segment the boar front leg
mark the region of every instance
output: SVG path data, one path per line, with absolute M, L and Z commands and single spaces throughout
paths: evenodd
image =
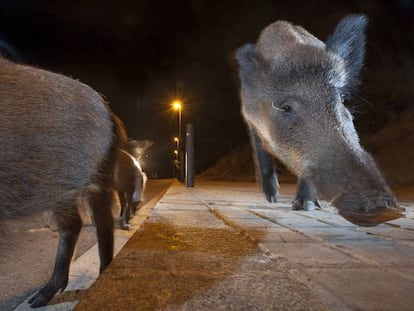
M 120 228 L 126 230 L 130 228 L 127 228 L 127 227 L 129 219 L 126 219 L 127 210 L 128 208 L 127 203 L 126 196 L 125 192 L 118 191 L 118 196 L 121 208 L 120 217 Z
M 71 208 L 58 209 L 55 213 L 55 218 L 59 232 L 59 243 L 53 273 L 47 284 L 42 288 L 29 300 L 29 304 L 34 308 L 46 305 L 58 291 L 62 291 L 66 288 L 68 281 L 69 268 L 79 234 L 82 227 L 82 222 L 77 209 L 76 204 Z
M 253 150 L 253 157 L 256 165 L 256 173 L 258 177 L 262 190 L 265 195 L 267 201 L 273 203 L 277 202 L 279 193 L 279 184 L 273 158 L 270 154 L 263 149 L 263 145 L 261 140 L 254 129 L 250 128 L 251 143 Z
M 317 192 L 315 187 L 312 182 L 303 177 L 299 177 L 297 187 L 297 191 L 295 200 L 293 201 L 292 208 L 294 210 L 301 210 L 310 211 L 315 209 L 315 207 L 320 208 L 322 207 L 317 197 Z
M 121 218 L 120 223 L 121 229 L 125 230 L 129 230 L 130 229 L 129 220 L 130 220 L 131 206 L 130 202 L 131 202 L 129 193 L 125 192 L 122 192 L 118 191 L 118 194 L 121 206 Z

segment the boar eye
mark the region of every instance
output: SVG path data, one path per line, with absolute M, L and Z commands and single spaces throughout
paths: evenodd
M 285 112 L 286 113 L 291 113 L 293 110 L 291 106 L 286 104 L 280 107 L 281 111 Z
M 274 102 L 272 102 L 272 108 L 278 111 L 285 112 L 285 113 L 289 113 L 293 112 L 293 108 L 289 105 L 288 104 L 284 104 L 279 107 L 274 104 Z
M 276 112 L 275 116 L 277 116 L 286 120 L 292 121 L 296 119 L 295 103 L 289 103 L 285 102 L 280 104 L 281 105 L 276 105 L 273 101 L 272 103 L 272 108 L 276 110 Z

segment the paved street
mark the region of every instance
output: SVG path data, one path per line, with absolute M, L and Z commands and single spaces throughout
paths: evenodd
M 89 290 L 77 291 L 71 288 L 76 297 L 66 296 L 66 301 L 80 299 L 74 310 L 200 310 L 413 310 L 414 302 L 414 213 L 413 204 L 404 204 L 408 211 L 407 218 L 393 221 L 373 228 L 357 227 L 338 216 L 336 210 L 325 202 L 323 209 L 309 212 L 291 210 L 290 205 L 295 189 L 294 185 L 282 185 L 280 203 L 270 205 L 264 201 L 256 185 L 252 183 L 236 183 L 202 182 L 197 181 L 195 189 L 188 189 L 175 181 L 170 188 L 154 208 L 146 211 L 146 220 L 124 246 L 111 265 Z M 63 310 L 64 304 L 56 304 L 54 310 Z M 55 298 L 54 303 L 59 303 L 66 293 Z

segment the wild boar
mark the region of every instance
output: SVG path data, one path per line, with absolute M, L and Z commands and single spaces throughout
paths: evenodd
M 102 97 L 88 86 L 62 75 L 23 65 L 16 64 L 0 57 L 0 195 L 1 201 L 0 224 L 11 217 L 27 216 L 50 208 L 53 212 L 59 233 L 59 243 L 53 272 L 50 280 L 29 300 L 32 307 L 44 306 L 59 291 L 64 290 L 67 284 L 69 267 L 76 243 L 82 224 L 77 208 L 78 198 L 85 198 L 89 201 L 96 224 L 100 258 L 100 271 L 104 270 L 113 258 L 113 218 L 111 213 L 112 201 L 112 178 L 117 151 L 122 141 L 126 139 L 126 135 L 121 125 L 116 121 Z
M 252 144 L 255 151 L 254 156 L 261 185 L 268 202 L 276 202 L 278 195 L 278 181 L 272 158 L 277 157 L 292 172 L 298 176 L 298 186 L 296 198 L 293 204 L 294 209 L 313 209 L 318 203 L 318 196 L 332 201 L 342 216 L 353 223 L 364 226 L 371 226 L 404 216 L 404 209 L 400 207 L 372 157 L 361 146 L 353 122 L 353 117 L 344 104 L 344 100 L 349 98 L 358 83 L 358 77 L 364 62 L 366 17 L 362 15 L 350 15 L 339 22 L 335 30 L 324 43 L 301 27 L 284 21 L 276 21 L 263 30 L 256 44 L 248 44 L 238 49 L 236 56 L 239 66 L 239 75 L 241 86 L 242 113 L 250 131 Z
M 114 189 L 117 191 L 121 207 L 121 228 L 127 230 L 129 229 L 129 222 L 131 214 L 135 214 L 138 204 L 141 202 L 146 180 L 146 176 L 142 170 L 138 160 L 125 150 L 123 149 L 118 149 L 117 158 L 114 173 Z

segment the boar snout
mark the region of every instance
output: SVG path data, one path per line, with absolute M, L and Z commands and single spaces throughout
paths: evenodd
M 366 227 L 375 226 L 382 223 L 403 217 L 405 217 L 405 208 L 399 206 L 394 196 L 388 193 L 381 193 L 377 195 L 365 195 L 349 193 L 338 196 L 338 197 L 333 200 L 333 204 L 338 208 L 339 214 L 347 220 L 357 225 Z

